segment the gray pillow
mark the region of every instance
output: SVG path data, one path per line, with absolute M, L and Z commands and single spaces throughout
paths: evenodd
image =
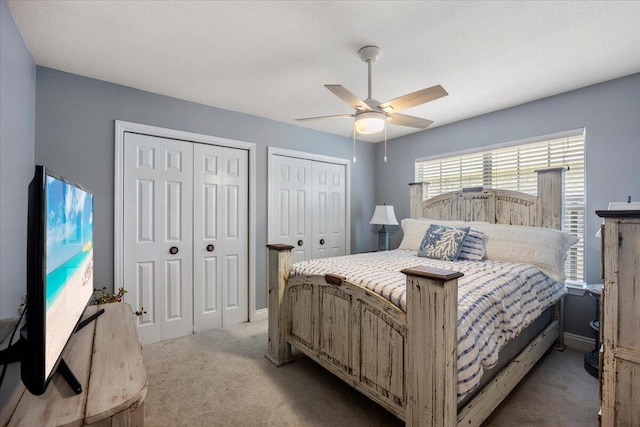
M 449 261 L 455 261 L 458 257 L 464 240 L 469 230 L 469 227 L 456 228 L 432 224 L 427 230 L 418 251 L 418 256 Z

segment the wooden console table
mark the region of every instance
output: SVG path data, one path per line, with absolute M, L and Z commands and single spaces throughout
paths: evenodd
M 28 392 L 19 379 L 12 384 L 7 384 L 6 378 L 2 388 L 11 387 L 8 398 L 0 401 L 0 418 L 2 426 L 78 426 L 89 425 L 93 427 L 120 426 L 144 426 L 144 401 L 147 390 L 147 383 L 141 348 L 136 331 L 131 306 L 123 303 L 114 303 L 101 306 L 106 312 L 73 336 L 64 354 L 65 360 L 81 384 L 83 392 L 77 396 L 60 375 L 55 373 L 44 395 L 35 396 Z M 99 307 L 91 306 L 86 309 L 86 315 L 94 313 Z M 14 363 L 10 367 L 19 370 L 19 363 Z

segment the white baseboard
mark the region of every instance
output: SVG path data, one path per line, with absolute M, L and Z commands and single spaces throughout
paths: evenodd
M 575 334 L 564 332 L 564 344 L 569 348 L 583 352 L 593 351 L 595 347 L 595 339 Z
M 268 318 L 268 308 L 263 308 L 265 309 L 259 309 L 254 312 L 254 315 L 252 321 L 256 322 L 258 321 L 267 320 Z

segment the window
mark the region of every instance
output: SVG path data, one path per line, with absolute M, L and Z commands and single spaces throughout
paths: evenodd
M 417 159 L 415 163 L 416 182 L 429 182 L 427 197 L 433 197 L 444 192 L 455 191 L 465 187 L 482 186 L 486 188 L 496 188 L 514 190 L 536 195 L 537 187 L 537 178 L 534 170 L 551 167 L 565 167 L 565 191 L 564 198 L 565 206 L 564 231 L 579 237 L 579 241 L 570 249 L 566 265 L 566 274 L 568 282 L 583 282 L 584 278 L 585 184 L 585 142 L 584 129 L 559 136 L 545 137 L 534 142 L 520 143 L 516 145 L 502 145 L 481 151 L 439 158 L 431 158 Z

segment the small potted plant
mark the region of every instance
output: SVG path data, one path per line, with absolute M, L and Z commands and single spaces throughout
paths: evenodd
M 102 289 L 94 289 L 93 302 L 94 305 L 99 305 L 111 303 L 122 302 L 125 293 L 128 293 L 124 287 L 120 287 L 117 293 L 111 294 L 108 292 L 106 287 L 102 287 Z M 142 306 L 140 309 L 133 312 L 136 316 L 141 316 L 147 313 Z

